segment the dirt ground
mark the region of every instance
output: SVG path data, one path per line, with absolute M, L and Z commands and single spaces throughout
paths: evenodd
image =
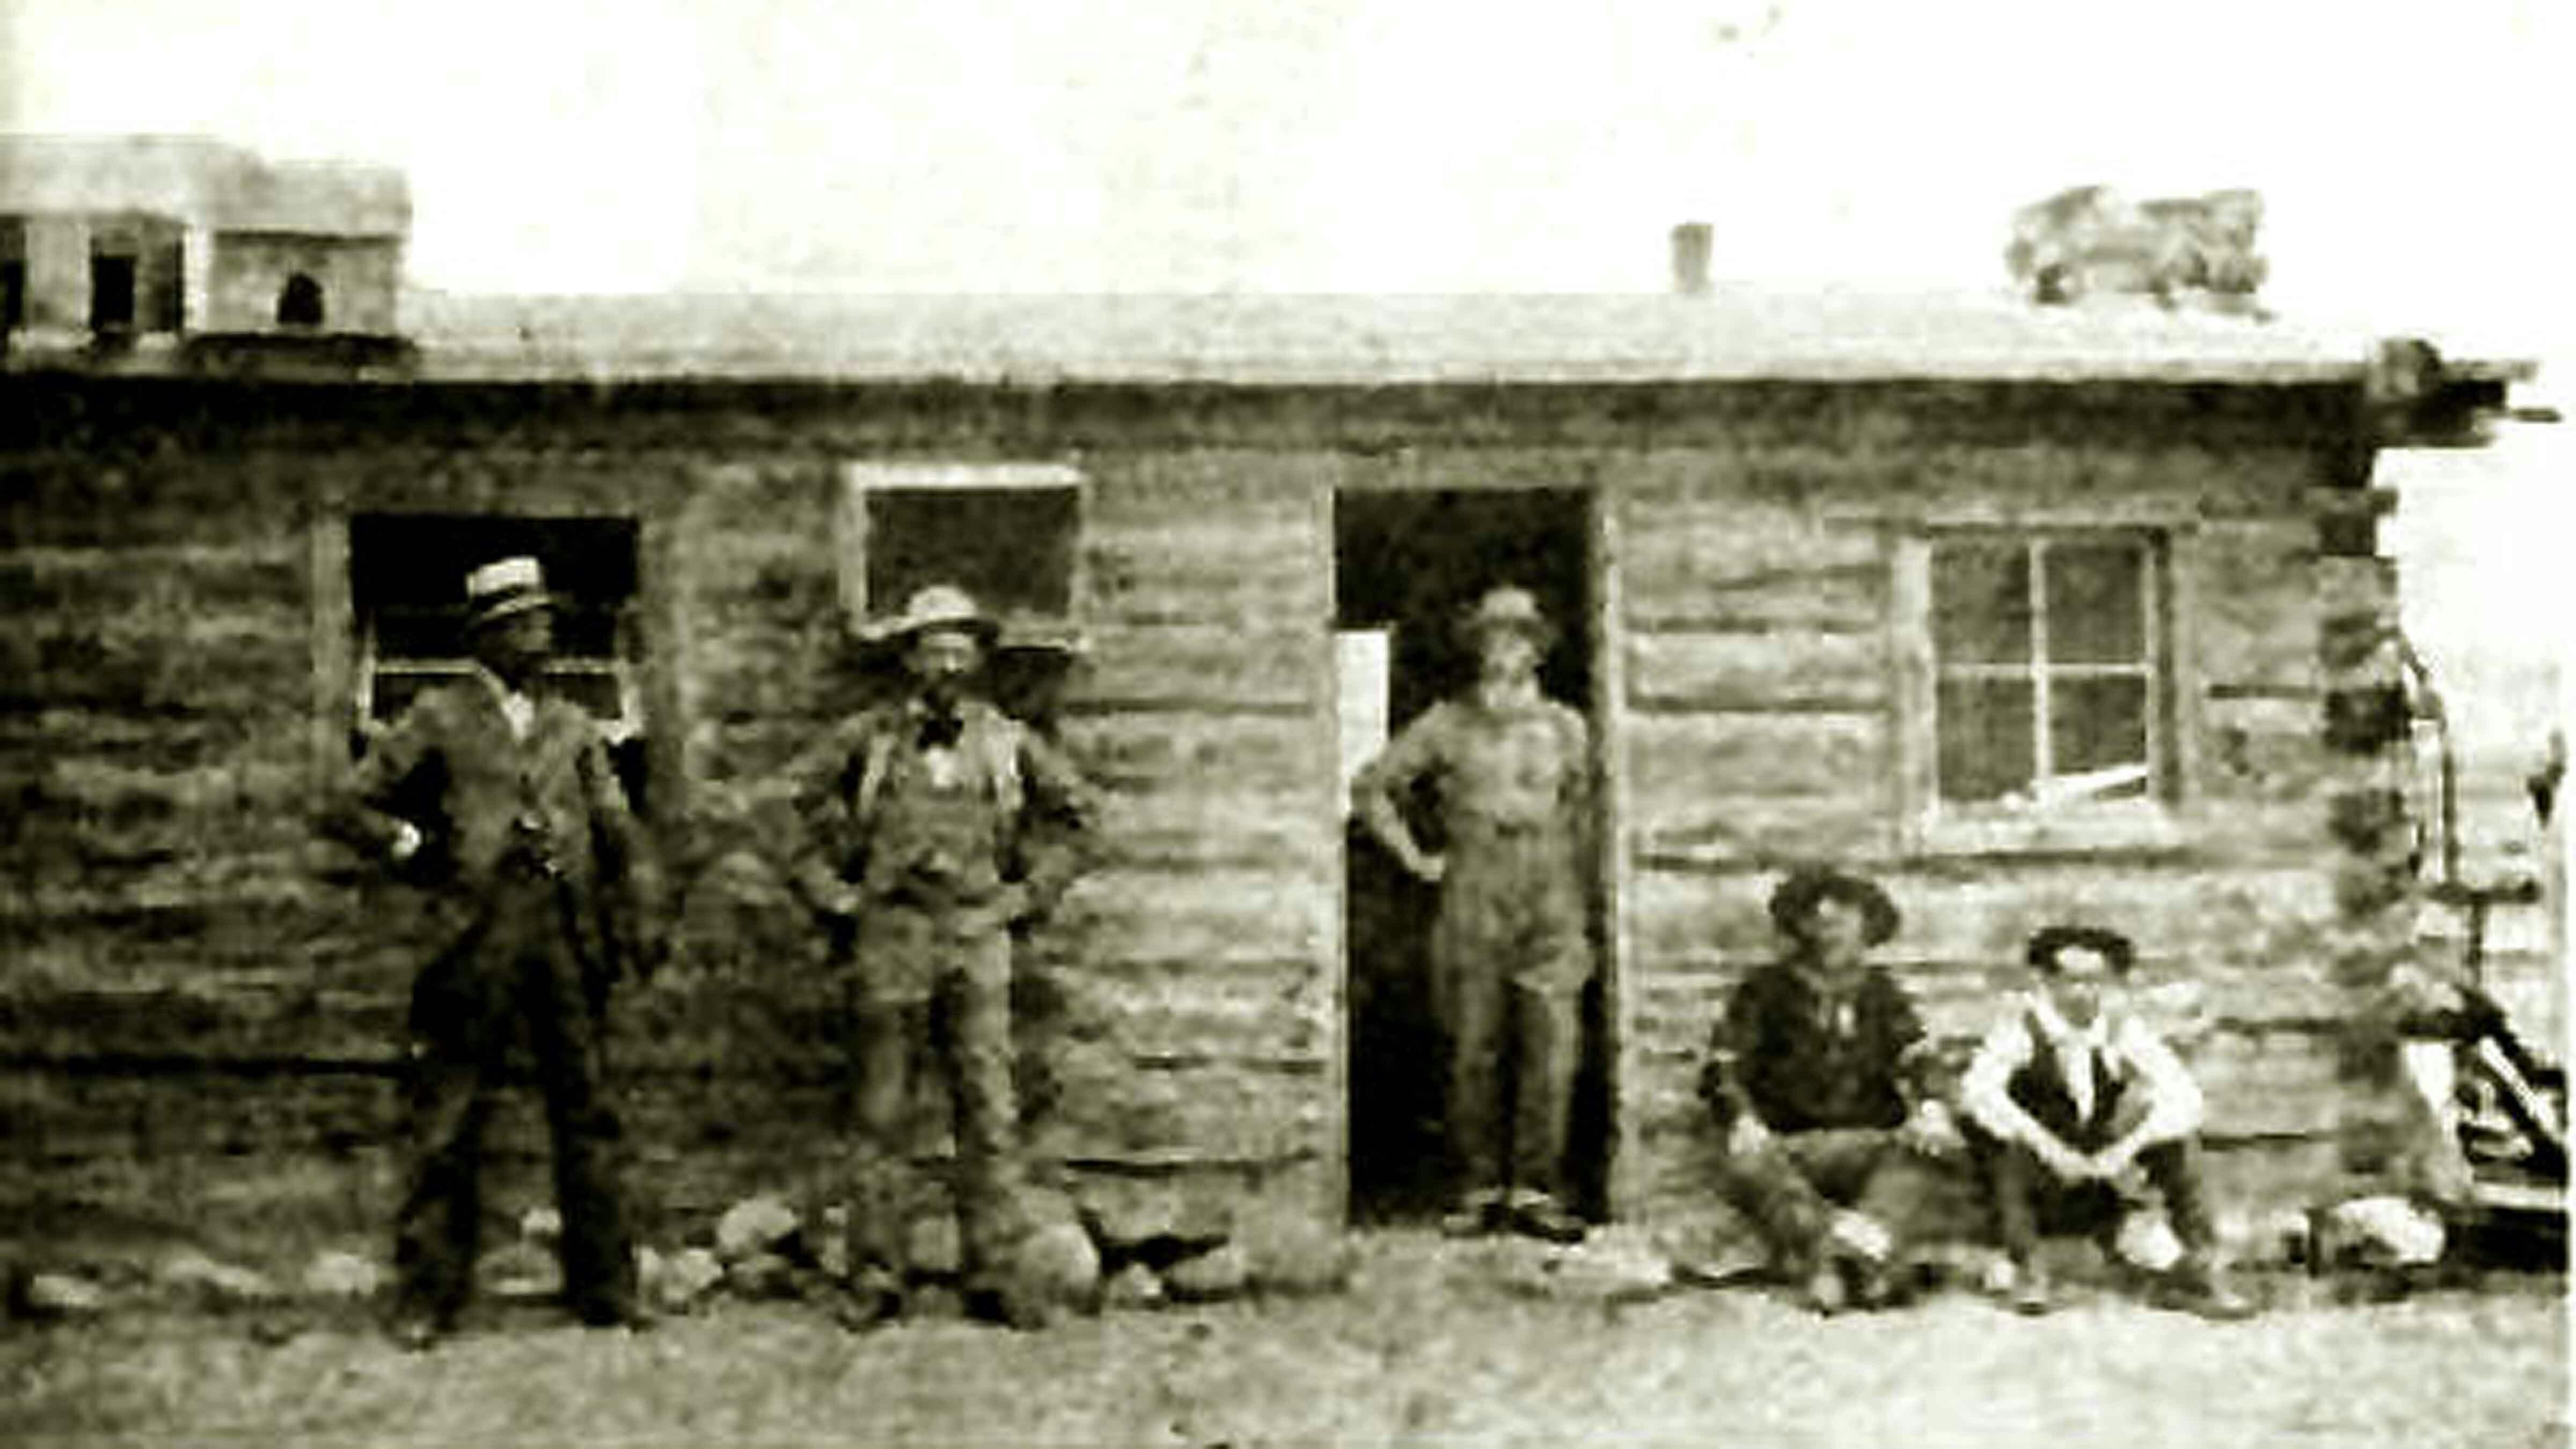
M 2517 1446 L 2566 1443 L 2567 1343 L 2562 1277 L 2523 1274 L 2381 1304 L 2344 1304 L 2325 1282 L 2283 1275 L 2251 1284 L 2274 1307 L 2250 1323 L 2209 1323 L 2097 1294 L 2044 1319 L 2018 1319 L 1971 1295 L 1946 1295 L 1896 1314 L 1819 1319 L 1760 1289 L 1688 1290 L 1623 1304 L 1531 1296 L 1508 1285 L 1479 1251 L 1413 1232 L 1368 1235 L 1352 1290 L 1326 1298 L 1113 1312 L 1028 1335 L 953 1320 L 912 1322 L 854 1337 L 802 1304 L 721 1304 L 639 1335 L 579 1330 L 534 1307 L 486 1306 L 459 1337 L 424 1355 L 398 1352 L 355 1310 L 262 1310 L 255 1317 L 161 1309 L 0 1333 L 0 1442 L 19 1444 L 762 1444 L 803 1443 L 1220 1445 L 1425 1442 L 1948 1446 L 2430 1444 Z

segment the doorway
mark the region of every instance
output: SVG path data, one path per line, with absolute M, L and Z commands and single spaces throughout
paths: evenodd
M 1594 685 L 1598 647 L 1592 568 L 1593 495 L 1580 489 L 1343 491 L 1335 496 L 1335 560 L 1339 698 L 1344 779 L 1425 709 L 1473 683 L 1476 662 L 1454 637 L 1454 620 L 1486 590 L 1508 582 L 1533 592 L 1558 635 L 1539 672 L 1544 693 L 1583 712 L 1600 733 Z M 1351 1216 L 1354 1222 L 1410 1221 L 1437 1215 L 1456 1193 L 1444 1144 L 1441 1042 L 1427 993 L 1429 928 L 1437 905 L 1437 890 L 1414 879 L 1353 819 L 1346 822 L 1344 900 Z M 1569 1143 L 1568 1180 L 1581 1208 L 1600 1215 L 1610 1136 L 1603 970 L 1583 1003 L 1583 1050 Z M 1408 810 L 1418 837 L 1435 850 L 1440 843 L 1428 799 Z M 1601 922 L 1593 922 L 1594 959 L 1606 967 Z

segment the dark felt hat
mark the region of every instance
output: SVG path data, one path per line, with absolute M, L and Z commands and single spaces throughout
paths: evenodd
M 1810 867 L 1793 871 L 1776 887 L 1769 900 L 1769 912 L 1777 929 L 1794 938 L 1804 939 L 1806 924 L 1816 904 L 1826 899 L 1840 899 L 1859 908 L 1864 914 L 1866 939 L 1870 945 L 1878 945 L 1894 937 L 1901 924 L 1901 914 L 1887 893 L 1874 883 L 1857 876 L 1822 867 Z
M 2115 976 L 2127 976 L 2134 962 L 2136 949 L 2130 939 L 2120 933 L 2103 928 L 2070 924 L 2054 924 L 2039 930 L 2029 940 L 2026 953 L 2027 963 L 2041 972 L 2054 975 L 2060 969 L 2060 954 L 2069 949 L 2089 950 L 2102 956 Z

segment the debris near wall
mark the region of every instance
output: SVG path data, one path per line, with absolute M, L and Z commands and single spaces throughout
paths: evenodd
M 2217 190 L 2200 196 L 2128 200 L 2104 185 L 2070 187 L 2015 213 L 2013 238 L 2004 255 L 2009 272 L 2040 305 L 2072 304 L 2091 296 L 2130 294 L 2150 297 L 2167 309 L 2189 296 L 2216 311 L 2263 316 L 2254 295 L 2268 275 L 2268 262 L 2254 250 L 2262 213 L 2260 193 L 2244 189 Z

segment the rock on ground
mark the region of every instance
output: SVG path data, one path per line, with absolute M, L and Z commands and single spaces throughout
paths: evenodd
M 155 1270 L 155 1279 L 164 1289 L 192 1296 L 209 1306 L 230 1306 L 271 1302 L 282 1296 L 276 1284 L 264 1274 L 244 1266 L 218 1261 L 194 1249 L 184 1249 L 162 1260 Z
M 740 1200 L 728 1208 L 717 1222 L 715 1238 L 718 1253 L 728 1261 L 763 1252 L 776 1252 L 802 1228 L 801 1218 L 792 1208 L 778 1198 L 764 1195 Z
M 1250 1289 L 1255 1275 L 1249 1253 L 1239 1244 L 1226 1243 L 1176 1263 L 1163 1271 L 1163 1281 L 1171 1297 L 1181 1302 L 1207 1302 L 1239 1297 Z
M 388 1278 L 384 1268 L 371 1258 L 343 1250 L 327 1250 L 314 1257 L 301 1278 L 302 1291 L 314 1297 L 347 1299 L 369 1297 L 381 1290 Z
M 104 1313 L 110 1305 L 110 1296 L 104 1287 L 84 1277 L 66 1273 L 40 1272 L 27 1277 L 13 1293 L 13 1310 L 32 1318 L 49 1320 L 87 1318 Z
M 1012 1254 L 1011 1277 L 1016 1287 L 1053 1305 L 1086 1309 L 1097 1304 L 1101 1278 L 1100 1256 L 1091 1239 L 1077 1222 L 1061 1222 L 1042 1227 L 1022 1240 Z
M 1110 1277 L 1102 1288 L 1103 1305 L 1112 1309 L 1132 1309 L 1158 1307 L 1168 1299 L 1162 1279 L 1155 1271 L 1140 1262 L 1130 1264 Z

